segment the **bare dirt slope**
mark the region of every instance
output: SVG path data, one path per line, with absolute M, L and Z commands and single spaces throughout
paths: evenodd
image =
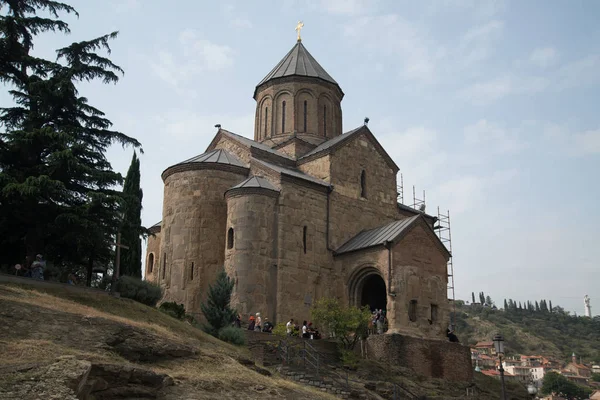
M 270 375 L 269 371 L 257 367 L 251 362 L 245 349 L 228 345 L 215 339 L 186 323 L 178 321 L 154 309 L 126 299 L 116 299 L 103 294 L 85 293 L 65 293 L 61 288 L 37 290 L 11 285 L 0 285 L 0 399 L 65 399 L 86 398 L 99 400 L 119 398 L 156 399 L 332 399 L 332 396 Z

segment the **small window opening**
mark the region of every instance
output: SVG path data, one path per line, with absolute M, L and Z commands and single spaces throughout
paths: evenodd
M 408 312 L 410 322 L 416 322 L 417 320 L 417 300 L 410 300 Z
M 282 104 L 282 133 L 286 132 L 285 131 L 285 127 L 286 111 L 286 101 L 283 101 Z
M 364 170 L 362 170 L 360 179 L 361 191 L 361 197 L 365 198 L 367 197 L 366 182 L 366 171 Z
M 166 264 L 167 260 L 166 257 L 166 253 L 164 253 L 163 258 L 163 266 L 162 275 L 162 279 L 165 279 L 166 273 Z
M 303 104 L 304 109 L 303 110 L 303 131 L 306 132 L 307 132 L 307 101 L 305 100 Z
M 268 135 L 268 107 L 266 107 L 265 110 L 264 123 L 264 127 L 265 137 L 269 136 Z
M 327 109 L 326 105 L 324 105 L 323 110 L 323 126 L 324 136 L 327 137 Z
M 232 249 L 234 245 L 234 232 L 233 228 L 229 228 L 227 238 L 227 247 L 228 249 Z
M 191 263 L 190 274 L 190 280 L 191 282 L 194 278 L 194 262 Z
M 151 273 L 153 272 L 154 256 L 154 254 L 152 253 L 150 253 L 148 259 L 148 272 Z
M 303 229 L 303 250 L 306 255 L 307 249 L 307 226 L 304 226 Z
M 436 323 L 438 319 L 438 306 L 434 304 L 431 304 L 431 307 L 430 324 Z

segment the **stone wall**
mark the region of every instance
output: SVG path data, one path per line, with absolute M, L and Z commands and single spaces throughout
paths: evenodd
M 331 201 L 331 247 L 335 249 L 364 229 L 371 229 L 400 218 L 397 207 L 396 173 L 377 150 L 365 133 L 355 136 L 351 141 L 331 155 L 330 182 L 334 188 Z M 366 197 L 361 197 L 361 174 L 364 170 L 366 175 Z
M 155 229 L 152 232 L 155 236 L 149 235 L 147 241 L 146 253 L 145 262 L 145 274 L 144 279 L 151 282 L 157 282 L 160 263 L 160 254 L 161 236 L 160 229 Z
M 473 377 L 470 348 L 457 343 L 452 343 L 442 340 L 422 339 L 398 334 L 371 335 L 366 339 L 367 357 L 373 360 L 410 368 L 418 374 L 426 377 L 439 378 L 455 381 L 471 381 Z
M 417 336 L 444 338 L 448 324 L 449 312 L 449 305 L 447 297 L 447 253 L 440 248 L 441 245 L 424 221 L 416 225 L 394 246 L 392 253 L 392 289 L 395 293 L 395 299 L 388 311 L 390 323 L 389 332 L 402 332 Z M 409 320 L 409 305 L 412 300 L 416 301 L 416 321 Z M 434 311 L 432 316 L 432 305 L 438 308 Z
M 302 163 L 298 166 L 301 171 L 307 174 L 327 182 L 331 182 L 331 170 L 330 155 L 326 155 L 310 161 Z
M 218 272 L 224 267 L 224 257 L 227 211 L 224 192 L 244 179 L 245 175 L 231 171 L 212 169 L 176 172 L 165 179 L 164 186 L 163 218 L 161 225 L 161 246 L 158 282 L 165 290 L 164 301 L 174 301 L 184 304 L 187 311 L 196 317 L 201 318 L 200 304 L 206 297 L 209 284 L 213 283 Z
M 248 319 L 250 315 L 260 312 L 263 318 L 275 315 L 277 283 L 277 268 L 274 263 L 276 252 L 276 243 L 275 238 L 277 226 L 276 206 L 278 193 L 270 190 L 259 189 L 249 192 L 245 189 L 236 189 L 227 193 L 227 230 L 232 229 L 233 235 L 233 242 L 226 245 L 225 252 L 225 270 L 235 283 L 232 299 L 232 307 L 236 308 L 244 320 Z

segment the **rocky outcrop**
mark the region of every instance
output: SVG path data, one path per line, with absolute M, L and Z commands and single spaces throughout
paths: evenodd
M 185 357 L 189 357 L 195 355 L 196 351 L 190 346 L 174 343 L 149 334 L 149 332 L 129 326 L 123 326 L 108 338 L 105 343 L 110 349 L 129 361 L 134 362 L 154 362 L 162 360 Z

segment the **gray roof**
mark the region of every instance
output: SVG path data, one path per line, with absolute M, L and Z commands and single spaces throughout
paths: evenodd
M 294 159 L 264 144 L 260 143 L 248 138 L 231 132 L 224 129 L 220 129 L 221 133 L 234 139 L 237 140 L 247 146 L 256 148 L 289 160 L 294 160 Z
M 412 217 L 392 222 L 377 228 L 361 232 L 345 243 L 336 251 L 336 254 L 340 254 L 386 244 L 387 242 L 391 242 L 411 227 L 414 222 L 421 218 L 421 215 L 417 215 Z
M 300 158 L 301 159 L 309 157 L 320 152 L 325 151 L 329 149 L 339 143 L 349 138 L 358 132 L 362 130 L 364 126 L 361 126 L 357 128 L 343 134 L 335 137 L 321 144 L 311 151 Z
M 327 182 L 317 178 L 315 178 L 302 172 L 298 170 L 293 169 L 284 167 L 267 162 L 259 159 L 253 158 L 253 161 L 255 161 L 266 166 L 271 169 L 281 174 L 286 175 L 293 177 L 311 182 L 323 186 L 330 187 L 331 185 Z
M 339 86 L 336 82 L 315 59 L 299 40 L 296 44 L 273 69 L 256 87 L 260 86 L 270 80 L 290 76 L 301 76 L 318 78 Z
M 246 188 L 261 188 L 279 192 L 279 189 L 278 189 L 266 179 L 262 177 L 258 176 L 252 176 L 247 179 L 229 189 L 229 190 L 233 189 Z
M 151 228 L 147 228 L 150 229 L 156 227 L 160 227 L 162 222 L 163 221 L 160 221 L 158 222 L 150 227 Z
M 217 149 L 202 154 L 189 159 L 179 163 L 177 165 L 181 164 L 194 163 L 215 163 L 226 164 L 243 167 L 247 166 L 239 159 L 235 156 L 222 149 Z

